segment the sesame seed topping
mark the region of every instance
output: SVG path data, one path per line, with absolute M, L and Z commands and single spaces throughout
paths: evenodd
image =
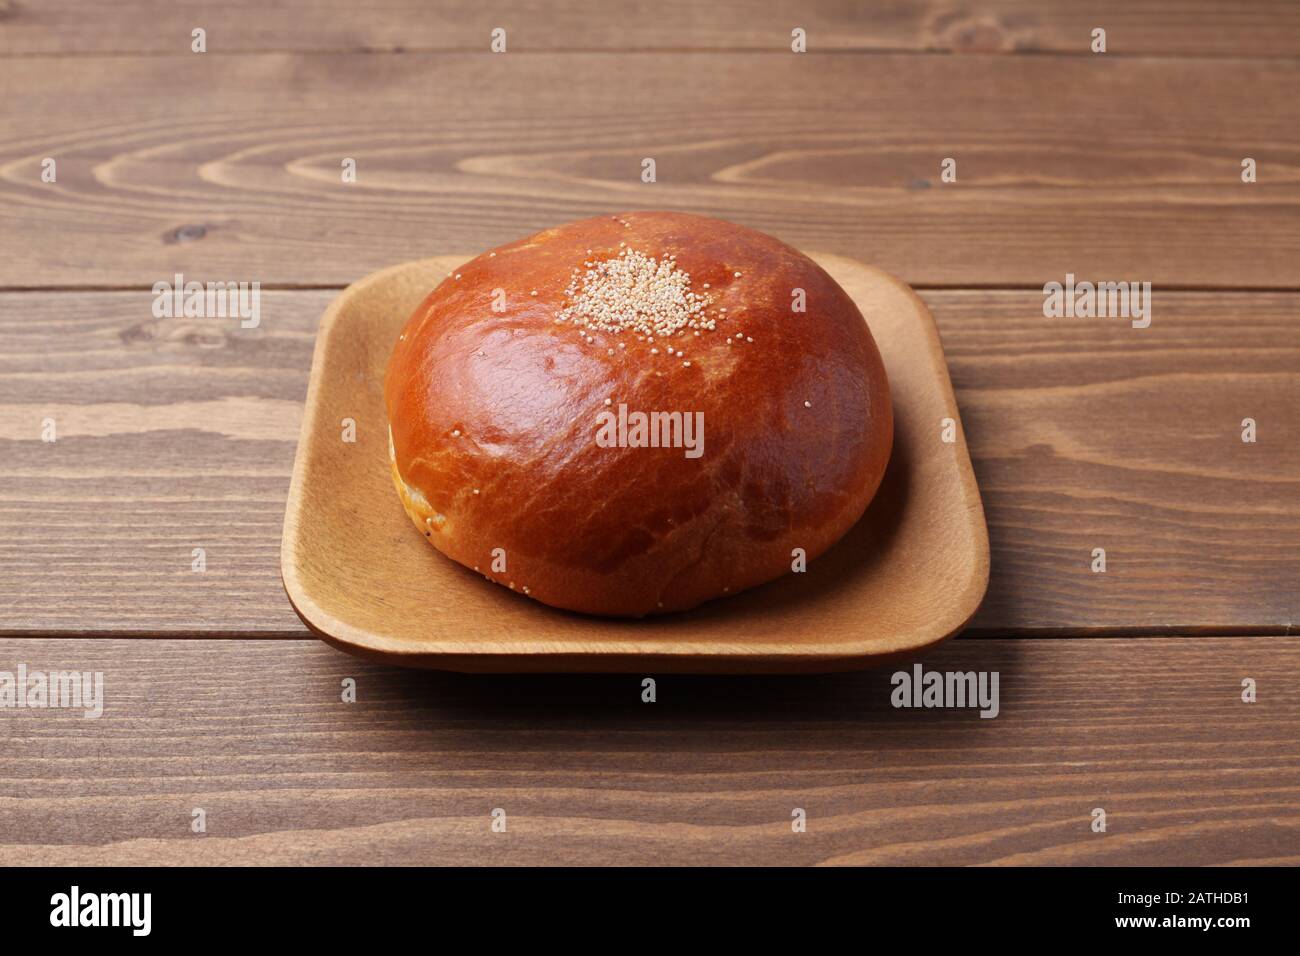
M 461 274 L 460 273 L 456 273 L 455 275 L 455 279 L 459 280 L 461 278 Z
M 804 407 L 809 408 L 813 407 L 812 406 L 810 401 L 804 401 Z
M 734 277 L 741 277 L 741 272 L 737 271 L 734 272 Z
M 715 329 L 715 321 L 707 317 L 705 310 L 712 302 L 711 298 L 692 291 L 690 275 L 676 266 L 675 256 L 657 258 L 627 248 L 611 259 L 585 263 L 587 269 L 573 278 L 565 292 L 569 302 L 556 316 L 562 322 L 571 322 L 582 328 L 618 334 L 630 333 L 652 344 L 655 336 L 665 337 L 684 333 L 687 328 Z
M 451 433 L 453 437 L 459 437 L 461 433 L 459 429 L 454 429 Z
M 612 399 L 607 397 L 604 401 L 604 405 L 608 406 L 612 404 Z

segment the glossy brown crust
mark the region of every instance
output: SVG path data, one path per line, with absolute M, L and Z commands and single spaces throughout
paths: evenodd
M 385 386 L 396 482 L 409 515 L 434 546 L 453 559 L 548 605 L 591 613 L 626 616 L 678 610 L 791 573 L 792 549 L 803 548 L 810 561 L 829 547 L 860 517 L 879 485 L 892 447 L 892 413 L 885 370 L 862 315 L 844 291 L 809 258 L 767 235 L 726 222 L 676 213 L 635 212 L 591 219 L 551 229 L 480 255 L 434 289 L 410 318 L 392 353 Z M 627 333 L 584 332 L 554 321 L 575 267 L 619 254 L 621 243 L 655 258 L 674 253 L 696 292 L 708 291 L 727 312 L 716 330 L 672 337 L 681 359 Z M 704 452 L 692 460 L 679 448 L 598 448 L 598 416 L 622 403 L 631 411 L 704 412 Z M 791 311 L 796 288 L 806 293 L 806 313 Z M 504 551 L 505 571 L 493 571 L 494 548 Z M 505 293 L 506 311 L 493 311 L 493 297 Z

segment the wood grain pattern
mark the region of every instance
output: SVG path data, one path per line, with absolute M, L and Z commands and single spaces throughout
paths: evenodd
M 1086 631 L 1093 628 L 1169 633 L 1192 628 L 1290 631 L 1300 617 L 1300 334 L 1300 298 L 1293 295 L 1154 294 L 1151 327 L 1135 330 L 1125 319 L 1044 319 L 1042 292 L 962 292 L 926 293 L 937 315 L 981 489 L 994 550 L 991 591 L 974 624 L 987 629 Z M 1107 571 L 1096 575 L 1089 568 L 1094 547 L 1106 549 Z M 1243 418 L 1253 418 L 1259 430 L 1254 445 L 1241 441 Z
M 283 595 L 278 572 L 278 539 L 317 320 L 334 292 L 263 293 L 261 327 L 245 330 L 234 320 L 157 320 L 151 314 L 152 295 L 145 293 L 31 294 L 0 296 L 0 520 L 0 614 L 10 630 L 32 628 L 184 632 L 216 627 L 239 631 L 304 633 Z M 192 548 L 206 549 L 207 572 L 191 572 Z M 41 421 L 54 418 L 57 442 L 40 442 Z
M 0 288 L 146 286 L 173 274 L 298 286 L 339 285 L 399 261 L 489 247 L 553 224 L 623 208 L 664 208 L 717 216 L 766 230 L 795 244 L 873 263 L 917 286 L 1036 286 L 1066 276 L 1152 281 L 1157 288 L 1300 288 L 1300 129 L 1279 105 L 1300 100 L 1300 66 L 1291 60 L 856 55 L 813 58 L 777 53 L 276 55 L 19 58 L 0 59 L 0 218 Z M 1259 183 L 1242 184 L 1240 162 L 1247 155 L 1259 162 Z M 958 183 L 940 183 L 940 161 L 958 159 Z M 641 160 L 656 158 L 658 182 L 640 182 Z M 357 159 L 357 183 L 340 181 L 344 157 Z M 46 156 L 58 162 L 57 184 L 39 179 Z
M 761 3 L 520 1 L 507 6 L 412 0 L 226 5 L 190 0 L 0 0 L 0 291 L 0 313 L 0 667 L 106 672 L 105 716 L 0 709 L 0 863 L 791 863 L 1300 864 L 1300 637 L 1293 636 L 1300 583 L 1300 296 L 1300 262 L 1299 5 L 1285 0 L 1036 0 Z M 1000 670 L 1002 715 L 891 710 L 887 672 L 808 678 L 660 678 L 658 704 L 641 704 L 638 676 L 494 678 L 402 671 L 356 661 L 309 639 L 279 587 L 278 542 L 317 320 L 337 287 L 396 261 L 493 245 L 554 223 L 630 206 L 679 209 L 736 219 L 798 244 L 878 264 L 920 286 L 1036 289 L 1061 277 L 1152 280 L 1157 304 L 1150 330 L 1097 320 L 1044 321 L 1037 291 L 927 291 L 941 331 L 990 525 L 993 580 L 975 627 L 925 660 L 931 668 Z M 191 279 L 246 279 L 302 291 L 264 291 L 262 328 L 150 316 L 148 286 L 179 271 Z M 510 55 L 486 53 L 488 30 L 508 27 Z M 808 29 L 809 54 L 786 53 L 793 25 Z M 1092 27 L 1108 29 L 1106 56 L 1085 53 Z M 209 54 L 186 53 L 194 26 L 209 30 Z M 1260 703 L 1239 702 L 1242 677 L 1259 680 Z M 1259 160 L 1259 183 L 1239 183 L 1243 156 Z M 1241 417 L 1259 421 L 1258 444 L 1238 441 Z M 1088 573 L 1090 550 L 1107 547 L 1108 573 Z M 642 157 L 657 158 L 659 183 L 638 182 Z M 960 160 L 957 185 L 937 179 L 945 156 Z M 508 810 L 508 833 L 488 832 L 491 808 Z M 343 677 L 359 680 L 359 703 L 338 700 Z M 340 183 L 342 157 L 358 159 L 359 182 Z M 208 810 L 208 835 L 190 833 L 192 808 Z M 791 808 L 808 810 L 808 833 L 790 833 Z M 42 158 L 58 158 L 58 183 L 41 183 Z M 1109 833 L 1089 831 L 1095 806 L 1108 810 Z M 1090 635 L 1090 640 L 1002 640 L 1005 636 Z M 193 547 L 207 548 L 208 571 L 190 572 Z M 39 441 L 42 418 L 56 419 L 59 441 Z
M 1121 320 L 1046 320 L 1039 292 L 935 291 L 923 294 L 940 328 L 987 514 L 992 552 L 991 588 L 974 625 L 976 633 L 1243 631 L 1286 633 L 1295 627 L 1300 586 L 1300 407 L 1300 295 L 1156 293 L 1151 328 L 1134 330 Z M 317 322 L 333 291 L 264 292 L 260 329 L 240 329 L 234 320 L 153 319 L 147 291 L 98 293 L 8 293 L 0 299 L 0 633 L 221 633 L 305 635 L 279 584 L 279 537 Z M 59 439 L 53 446 L 40 442 L 41 420 L 55 417 Z M 1240 420 L 1256 418 L 1259 442 L 1240 442 Z M 1107 548 L 1108 573 L 1089 572 L 1094 547 Z M 207 550 L 208 571 L 189 571 L 194 546 Z
M 98 721 L 65 711 L 0 710 L 0 864 L 204 863 L 789 864 L 1211 864 L 1300 863 L 1300 639 L 1260 638 L 951 642 L 924 660 L 928 669 L 999 671 L 1000 715 L 987 721 L 973 711 L 895 710 L 888 671 L 809 678 L 659 678 L 656 704 L 641 703 L 641 676 L 492 678 L 404 671 L 359 662 L 314 642 L 8 640 L 0 668 L 103 671 L 106 706 Z M 498 806 L 507 813 L 507 832 L 491 834 L 489 813 Z M 1257 680 L 1258 703 L 1240 702 L 1242 678 Z M 207 834 L 190 833 L 191 811 L 206 810 Z M 357 703 L 339 700 L 344 677 L 357 680 Z M 1107 810 L 1107 833 L 1089 829 L 1094 807 Z M 807 811 L 807 833 L 791 833 L 791 811 Z
M 85 0 L 1 0 L 0 5 L 0 53 L 164 53 L 187 49 L 192 28 L 208 30 L 210 54 L 283 50 L 486 50 L 491 29 L 506 27 L 511 51 L 609 49 L 759 50 L 788 48 L 792 27 L 806 29 L 810 52 L 856 50 L 1088 53 L 1092 28 L 1107 28 L 1109 54 L 1202 54 L 1252 57 L 1300 55 L 1300 9 L 1285 0 L 1235 0 L 1232 4 L 1187 0 L 1105 0 L 1084 4 L 1058 0 L 989 0 L 971 5 L 939 0 L 904 0 L 867 4 L 830 0 L 775 2 L 660 0 L 653 4 L 619 0 L 601 2 L 514 0 L 507 5 L 469 4 L 455 0 L 363 0 L 327 5 L 299 0 L 250 7 L 177 0 L 118 0 L 111 4 Z

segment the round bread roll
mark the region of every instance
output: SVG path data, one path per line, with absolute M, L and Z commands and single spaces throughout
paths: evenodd
M 555 607 L 600 615 L 636 616 L 687 609 L 790 573 L 796 547 L 812 560 L 831 546 L 859 519 L 879 486 L 892 448 L 893 421 L 886 372 L 865 320 L 844 290 L 808 257 L 768 235 L 719 220 L 666 212 L 631 212 L 565 224 L 482 254 L 445 279 L 414 311 L 393 350 L 385 383 L 393 477 L 403 504 L 419 531 L 444 555 L 517 592 Z

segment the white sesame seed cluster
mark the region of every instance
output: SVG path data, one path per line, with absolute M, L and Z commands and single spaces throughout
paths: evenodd
M 713 301 L 713 296 L 692 291 L 690 274 L 676 266 L 675 255 L 658 259 L 624 247 L 616 257 L 604 261 L 584 261 L 585 271 L 574 268 L 572 280 L 564 292 L 570 301 L 557 315 L 556 322 L 574 324 L 580 328 L 618 334 L 629 332 L 649 341 L 693 330 L 714 330 L 717 321 L 706 311 Z

